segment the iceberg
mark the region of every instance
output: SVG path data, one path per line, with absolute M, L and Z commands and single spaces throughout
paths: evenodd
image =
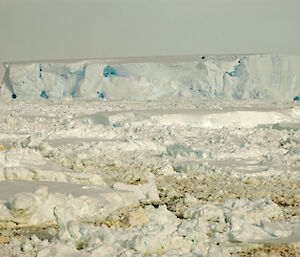
M 4 64 L 6 70 L 0 90 L 0 98 L 34 99 L 41 98 L 47 99 L 68 98 L 130 100 L 146 101 L 174 97 L 226 98 L 243 99 L 253 98 L 289 101 L 297 101 L 300 97 L 300 58 L 293 56 L 265 54 L 253 54 L 249 55 L 219 55 L 175 57 L 152 57 L 105 59 L 53 61 L 11 62 Z

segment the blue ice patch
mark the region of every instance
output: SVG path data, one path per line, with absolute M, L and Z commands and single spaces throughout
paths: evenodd
M 104 68 L 103 72 L 103 76 L 105 77 L 109 77 L 116 76 L 118 75 L 116 69 L 108 65 Z
M 239 60 L 237 65 L 234 66 L 234 70 L 231 72 L 224 72 L 227 74 L 232 77 L 237 77 L 238 75 L 239 70 L 241 63 L 241 61 Z
M 87 65 L 84 65 L 78 69 L 74 71 L 69 71 L 69 74 L 65 74 L 65 78 L 74 78 L 75 80 L 75 82 L 70 94 L 74 98 L 79 89 L 79 85 L 80 81 L 84 79 L 85 78 L 86 66 Z
M 42 91 L 40 95 L 42 98 L 48 99 L 49 97 L 45 91 Z
M 42 78 L 42 65 L 40 63 L 39 68 L 39 72 L 40 70 L 39 74 L 39 78 Z
M 105 97 L 104 93 L 102 93 L 98 91 L 97 90 L 98 97 L 102 99 L 106 98 Z

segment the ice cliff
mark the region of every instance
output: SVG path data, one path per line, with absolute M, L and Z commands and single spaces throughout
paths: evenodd
M 213 98 L 220 97 L 241 99 L 250 98 L 255 98 L 291 101 L 300 99 L 300 58 L 291 56 L 263 54 L 255 55 L 225 55 L 181 57 L 135 58 L 66 61 L 20 62 L 4 63 L 6 70 L 0 90 L 0 98 L 32 98 L 85 98 L 147 100 L 155 100 L 160 98 L 199 96 L 206 98 Z

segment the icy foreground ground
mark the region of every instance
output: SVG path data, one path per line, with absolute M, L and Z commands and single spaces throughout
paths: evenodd
M 297 103 L 279 104 L 241 101 L 228 103 L 224 102 L 205 101 L 193 98 L 162 102 L 89 101 L 17 100 L 1 101 L 0 207 L 1 237 L 2 246 L 0 252 L 2 256 L 31 256 L 36 254 L 40 256 L 142 256 L 146 254 L 172 256 L 227 256 L 226 252 L 236 252 L 266 244 L 283 245 L 290 251 L 297 252 L 300 239 L 299 185 L 300 143 L 300 107 Z
M 55 99 L 37 96 L 12 99 L 9 94 L 3 95 L 0 104 L 0 256 L 201 256 L 205 257 L 246 256 L 300 256 L 300 105 L 298 101 L 274 101 L 275 97 L 260 95 L 259 99 L 237 99 L 231 95 L 215 96 L 173 94 L 151 100 L 138 90 L 144 99 L 125 99 L 112 99 L 113 91 L 107 94 L 94 99 L 77 98 Z M 120 87 L 119 80 L 111 70 L 107 82 Z M 292 96 L 299 88 L 294 86 L 286 95 Z M 165 94 L 173 84 L 166 83 Z M 299 81 L 296 72 L 292 81 Z

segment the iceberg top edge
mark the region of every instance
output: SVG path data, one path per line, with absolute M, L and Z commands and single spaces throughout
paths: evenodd
M 204 57 L 229 57 L 252 56 L 290 56 L 283 54 L 259 53 L 248 53 L 244 54 L 214 54 L 192 55 L 185 55 L 163 56 L 151 56 L 129 57 L 124 57 L 102 58 L 86 58 L 64 59 L 45 59 L 39 60 L 17 61 L 8 61 L 3 63 L 5 67 L 12 64 L 22 64 L 27 65 L 25 64 L 39 63 L 43 64 L 44 63 L 59 63 L 63 64 L 76 63 L 80 63 L 82 62 L 90 64 L 94 63 L 111 64 L 134 63 L 150 63 L 148 62 L 160 63 L 183 62 L 196 61 L 200 60 Z

